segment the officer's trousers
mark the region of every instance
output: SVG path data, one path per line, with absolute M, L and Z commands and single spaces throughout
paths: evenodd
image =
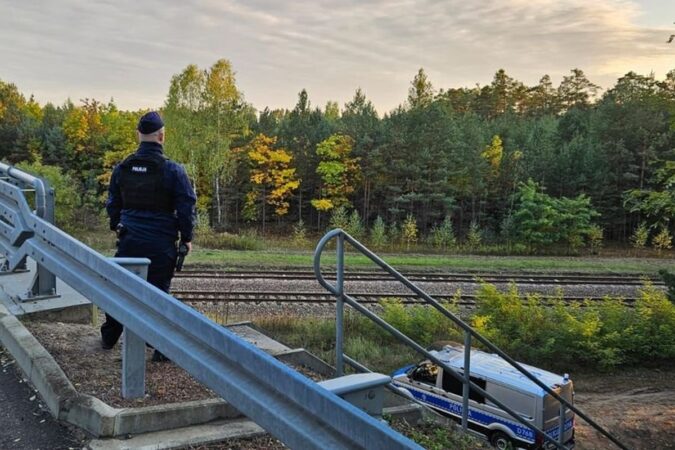
M 151 241 L 136 238 L 131 233 L 127 233 L 119 241 L 116 257 L 141 257 L 150 259 L 147 282 L 168 293 L 174 272 L 177 256 L 177 251 L 175 242 L 165 240 Z M 117 343 L 123 331 L 123 325 L 106 313 L 106 322 L 100 327 L 103 346 L 112 347 Z

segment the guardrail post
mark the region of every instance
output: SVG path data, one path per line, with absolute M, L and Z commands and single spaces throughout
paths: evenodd
M 127 327 L 125 326 L 122 338 L 122 398 L 139 398 L 145 396 L 145 352 L 146 346 L 144 340 L 134 333 Z M 151 261 L 146 258 L 111 258 L 113 261 L 142 278 L 147 279 L 148 267 Z
M 344 343 L 344 296 L 344 236 L 341 232 L 337 237 L 336 254 L 336 315 L 336 377 L 342 376 L 344 371 L 343 351 Z
M 55 201 L 54 190 L 50 186 L 47 180 L 37 177 L 33 184 L 42 184 L 42 189 L 36 189 L 36 208 L 39 216 L 51 224 L 55 224 Z M 38 262 L 37 263 L 36 274 L 30 292 L 32 298 L 39 297 L 51 297 L 56 295 L 56 277 Z M 42 204 L 42 209 L 38 206 Z M 42 211 L 42 216 L 38 213 Z
M 123 398 L 142 398 L 145 394 L 145 342 L 134 333 L 125 327 L 122 340 L 122 394 Z
M 468 405 L 470 389 L 470 363 L 471 341 L 471 334 L 465 330 L 464 335 L 464 370 L 463 393 L 462 416 L 462 429 L 466 432 L 468 429 L 468 419 L 469 407 Z

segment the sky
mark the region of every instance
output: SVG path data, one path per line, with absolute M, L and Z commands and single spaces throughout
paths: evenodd
M 300 90 L 307 89 L 312 106 L 324 106 L 329 99 L 344 105 L 360 87 L 380 112 L 388 112 L 405 101 L 412 78 L 422 66 L 436 89 L 489 84 L 498 69 L 531 86 L 545 74 L 549 74 L 556 85 L 573 68 L 581 68 L 591 81 L 606 89 L 629 70 L 664 78 L 666 72 L 675 68 L 675 43 L 665 43 L 675 31 L 675 0 L 315 0 L 311 1 L 217 0 L 53 0 L 0 0 L 0 80 L 16 84 L 25 96 L 33 94 L 38 102 L 61 104 L 69 97 L 75 104 L 81 99 L 113 100 L 122 109 L 152 109 L 163 105 L 172 76 L 193 63 L 206 70 L 220 57 L 231 61 L 239 88 L 254 108 L 293 108 Z

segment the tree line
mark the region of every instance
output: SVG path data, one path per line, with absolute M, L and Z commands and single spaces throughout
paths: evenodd
M 675 212 L 675 69 L 662 80 L 631 72 L 618 79 L 614 86 L 603 91 L 576 68 L 555 87 L 547 74 L 534 86 L 528 86 L 499 69 L 489 85 L 436 90 L 422 68 L 413 78 L 404 103 L 381 116 L 360 88 L 343 107 L 332 101 L 322 107 L 313 105 L 303 88 L 293 109 L 255 109 L 245 101 L 228 60 L 220 60 L 206 70 L 192 64 L 173 77 L 162 111 L 168 129 L 166 153 L 185 165 L 194 184 L 202 223 L 218 230 L 234 230 L 251 225 L 284 229 L 300 221 L 313 229 L 325 228 L 334 214 L 355 213 L 367 229 L 380 222 L 399 229 L 412 218 L 417 229 L 430 236 L 444 226 L 460 237 L 479 230 L 485 238 L 500 240 L 515 239 L 534 248 L 562 242 L 572 246 L 591 242 L 598 233 L 611 240 L 627 241 L 641 229 L 647 236 L 672 235 Z M 13 163 L 31 164 L 35 171 L 45 166 L 57 166 L 78 195 L 77 210 L 98 214 L 112 167 L 136 149 L 135 126 L 142 111 L 120 111 L 112 100 L 107 103 L 86 99 L 75 105 L 69 100 L 61 105 L 40 105 L 31 97 L 26 99 L 15 85 L 0 81 L 0 159 Z

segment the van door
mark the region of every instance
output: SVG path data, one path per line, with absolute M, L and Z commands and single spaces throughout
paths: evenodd
M 555 439 L 558 437 L 560 414 L 560 402 L 549 394 L 545 394 L 543 401 L 543 428 L 547 434 Z M 563 442 L 564 444 L 574 437 L 574 413 L 566 406 L 565 411 Z M 552 390 L 569 402 L 573 404 L 573 385 L 571 381 L 565 384 L 553 386 Z

